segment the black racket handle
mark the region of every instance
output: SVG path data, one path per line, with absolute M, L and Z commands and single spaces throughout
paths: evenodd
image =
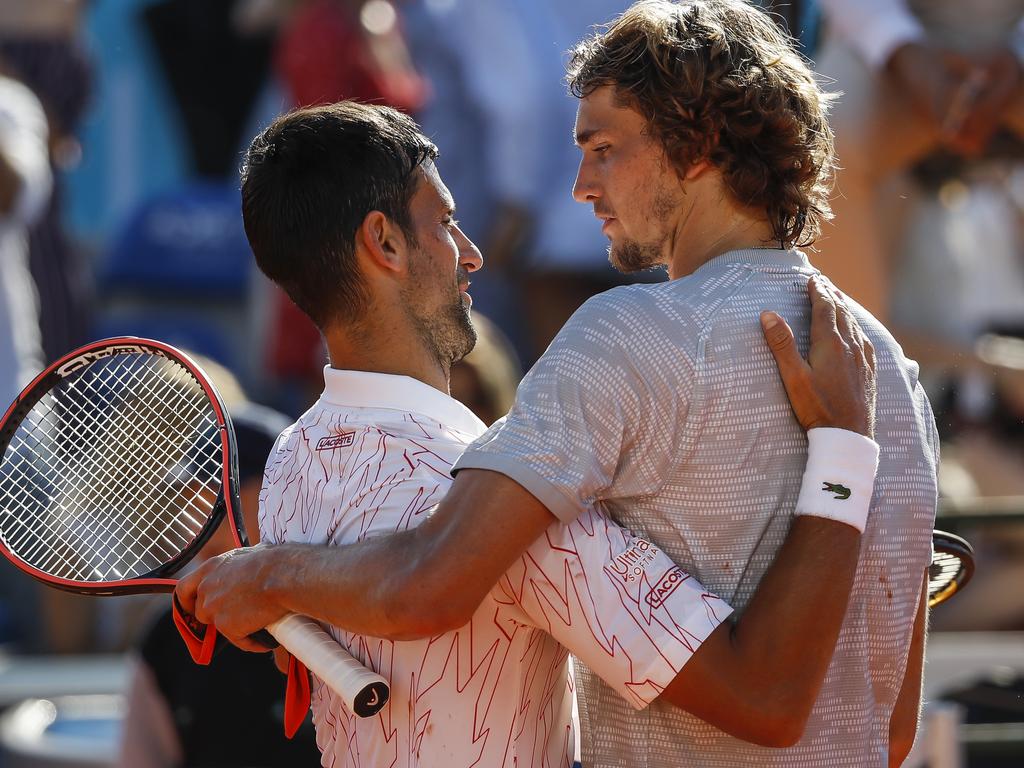
M 265 630 L 261 630 L 248 636 L 248 639 L 253 641 L 263 646 L 269 651 L 276 649 L 280 644 L 270 633 Z M 226 647 L 233 645 L 226 637 L 218 632 L 213 652 L 213 657 L 217 657 Z
M 280 644 L 267 630 L 263 629 L 249 635 L 248 639 L 253 641 L 263 646 L 269 650 L 274 650 L 279 647 Z

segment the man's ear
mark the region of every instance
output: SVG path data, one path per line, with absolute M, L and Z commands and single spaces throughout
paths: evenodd
M 706 157 L 696 161 L 690 165 L 683 176 L 683 180 L 688 181 L 697 179 L 713 165 L 711 163 Z
M 407 263 L 407 241 L 400 227 L 380 211 L 371 211 L 364 219 L 356 234 L 357 245 L 362 247 L 370 261 L 382 270 L 398 272 L 405 270 Z

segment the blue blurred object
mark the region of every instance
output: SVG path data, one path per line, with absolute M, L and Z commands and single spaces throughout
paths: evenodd
M 223 298 L 234 300 L 243 299 L 247 291 L 251 257 L 242 222 L 239 195 L 235 184 L 199 182 L 165 192 L 147 201 L 129 216 L 106 260 L 100 264 L 98 279 L 100 290 L 107 295 L 124 291 L 138 291 L 152 296 L 194 299 Z
M 234 347 L 226 337 L 224 330 L 204 317 L 196 315 L 184 307 L 177 310 L 172 309 L 114 312 L 102 315 L 95 323 L 93 337 L 97 339 L 129 335 L 159 340 L 189 352 L 196 353 L 212 359 L 233 370 L 238 370 L 240 366 Z

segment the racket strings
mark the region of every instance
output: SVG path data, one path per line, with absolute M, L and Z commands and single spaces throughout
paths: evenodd
M 87 483 L 92 483 L 94 491 L 98 491 L 97 498 L 106 503 L 111 490 L 126 487 L 130 491 L 137 490 L 140 482 L 139 476 L 132 476 L 127 470 L 129 466 L 113 467 L 107 466 L 95 467 L 83 466 L 80 460 L 77 464 L 67 464 L 53 468 L 65 477 L 76 477 L 83 476 Z M 124 440 L 124 435 L 113 435 L 102 430 L 102 425 L 94 420 L 92 424 L 87 426 L 82 420 L 74 420 L 74 426 L 81 431 L 87 428 L 95 428 L 98 424 L 101 428 L 95 438 L 102 444 L 106 444 L 113 440 Z M 104 528 L 99 530 L 91 531 L 96 539 L 110 539 L 111 535 L 117 533 L 117 529 Z M 68 506 L 67 489 L 66 485 L 56 489 L 57 493 L 65 493 L 65 506 Z M 71 397 L 80 393 L 73 384 L 68 390 L 67 395 Z M 142 442 L 141 449 L 153 449 L 153 440 Z M 92 390 L 94 394 L 98 394 L 87 380 L 79 380 L 85 382 L 86 387 Z M 117 376 L 118 384 L 125 384 L 123 377 Z M 162 391 L 157 391 L 156 395 L 163 395 L 167 388 L 165 386 Z M 90 531 L 89 523 L 85 520 L 85 530 Z M 75 412 L 64 408 L 63 412 L 70 414 Z M 71 514 L 71 518 L 80 518 L 81 515 Z M 108 479 L 103 480 L 105 470 Z M 52 408 L 49 414 L 44 412 L 45 416 L 53 413 Z M 37 429 L 42 423 L 36 423 Z M 117 518 L 113 518 L 113 522 L 117 522 Z M 61 458 L 58 452 L 57 457 Z
M 99 541 L 117 536 L 123 541 L 123 536 L 118 536 L 119 530 L 111 525 L 116 522 L 116 518 L 106 521 L 96 521 L 82 515 L 82 508 L 68 503 L 69 499 L 66 487 L 58 487 L 53 494 L 56 498 L 64 497 L 64 506 L 69 513 L 47 523 L 46 527 L 50 532 L 57 533 L 57 539 L 67 547 L 75 545 L 71 536 L 72 531 L 89 549 L 95 550 Z M 44 559 L 33 563 L 45 570 L 51 570 L 52 560 L 63 556 L 62 552 L 49 552 L 49 560 Z M 20 548 L 19 551 L 27 560 L 32 561 L 37 551 L 43 551 L 37 539 L 35 548 L 30 550 Z M 75 527 L 64 524 L 67 519 L 75 521 Z M 21 547 L 21 542 L 16 539 L 13 543 L 17 547 Z M 58 471 L 62 468 L 59 463 L 55 466 Z M 104 494 L 100 494 L 101 500 Z
M 106 477 L 108 487 L 120 493 L 125 489 L 138 495 L 145 486 L 146 479 L 144 475 L 133 472 L 127 464 L 116 466 L 112 464 L 108 454 L 104 463 L 95 467 L 81 468 L 89 470 L 93 481 L 99 483 L 102 477 Z M 140 435 L 126 432 L 124 425 L 120 425 L 114 420 L 107 420 L 106 424 L 114 431 L 98 436 L 101 442 L 112 442 L 116 444 L 136 443 L 138 451 L 154 451 L 157 459 L 161 464 L 165 464 L 173 458 L 152 431 L 146 431 Z M 206 404 L 205 398 L 201 392 L 192 400 L 191 405 Z M 167 485 L 152 485 L 154 491 L 168 493 L 172 488 Z M 165 397 L 169 383 L 160 390 L 153 391 L 155 397 Z M 145 500 L 151 503 L 157 503 L 158 497 Z M 195 424 L 186 424 L 184 428 L 196 428 Z M 127 385 L 123 380 L 119 379 L 119 383 Z M 200 526 L 202 522 L 194 521 Z M 141 414 L 146 417 L 151 414 Z
M 182 445 L 172 446 L 168 441 L 161 445 L 160 436 L 170 437 L 200 428 L 194 421 L 206 415 L 198 407 L 209 404 L 198 386 L 192 398 L 181 398 L 176 402 L 166 400 L 173 385 L 180 385 L 186 373 L 178 368 L 176 381 L 164 381 L 161 387 L 153 389 L 145 399 L 135 394 L 129 399 L 132 405 L 145 406 L 147 410 L 138 412 L 140 419 L 128 425 L 120 419 L 108 420 L 113 430 L 107 439 L 122 445 L 127 444 L 143 452 L 149 452 L 156 459 L 152 466 L 164 476 L 168 467 L 173 469 L 182 462 Z M 158 514 L 145 515 L 150 521 L 168 521 L 164 527 L 149 531 L 149 538 L 142 540 L 142 544 L 163 543 L 164 547 L 156 554 L 161 562 L 166 560 L 168 554 L 176 554 L 197 534 L 208 515 L 212 501 L 200 515 L 189 514 L 192 505 L 179 503 L 179 489 L 172 484 L 160 482 L 160 476 L 153 477 L 126 466 L 121 466 L 121 486 L 137 498 L 134 512 L 156 509 Z M 132 387 L 133 393 L 139 392 L 137 377 L 127 379 L 120 374 L 117 379 L 119 385 Z M 111 465 L 111 455 L 107 454 L 101 470 L 114 475 L 117 468 Z M 145 520 L 125 518 L 127 525 L 136 527 Z M 217 436 L 215 430 L 207 441 L 207 447 L 213 448 Z M 158 427 L 141 431 L 135 427 L 140 423 Z M 168 513 L 172 507 L 181 511 L 180 518 Z M 135 571 L 140 563 L 127 563 L 129 571 Z M 170 421 L 170 416 L 177 416 L 177 424 Z M 208 426 L 215 426 L 210 416 Z M 101 497 L 103 502 L 109 503 L 109 498 Z M 122 546 L 130 543 L 122 539 Z
M 75 581 L 109 581 L 141 576 L 178 555 L 194 540 L 208 520 L 221 485 L 222 445 L 216 413 L 202 388 L 187 369 L 173 361 L 151 355 L 127 354 L 99 360 L 66 380 L 36 404 L 12 440 L 0 476 L 0 490 L 5 500 L 2 534 L 9 549 L 27 563 L 51 575 Z
M 95 549 L 92 540 L 110 539 L 112 535 L 117 537 L 123 546 L 125 542 L 123 535 L 123 528 L 100 525 L 97 529 L 86 524 L 86 529 L 91 533 L 91 537 L 83 536 L 86 546 Z M 126 472 L 127 466 L 119 467 L 109 467 L 109 472 L 115 479 L 116 484 L 119 473 L 122 484 L 129 494 L 134 493 L 138 496 L 139 475 L 132 476 L 130 472 Z M 85 496 L 79 501 L 87 504 L 91 501 L 93 505 L 98 504 L 105 506 L 112 504 L 111 491 L 118 486 L 114 484 L 109 489 L 105 486 L 93 487 L 92 500 Z M 134 440 L 134 445 L 129 444 L 128 449 L 137 453 L 141 450 L 152 450 L 152 445 Z M 96 436 L 101 440 L 119 439 L 123 442 L 131 442 L 131 440 L 125 440 L 124 435 L 120 437 L 107 431 Z M 161 501 L 152 497 L 147 499 L 141 499 L 141 503 L 148 503 L 152 504 Z M 162 549 L 163 555 L 173 554 L 173 550 Z M 111 519 L 115 522 L 124 519 L 115 517 Z M 66 507 L 69 500 L 66 492 L 65 494 Z M 133 550 L 138 548 L 132 548 L 128 554 Z M 82 518 L 81 513 L 77 517 Z M 93 474 L 88 472 L 87 476 Z
M 929 595 L 934 596 L 950 588 L 956 581 L 963 567 L 961 558 L 955 554 L 936 551 L 929 567 Z

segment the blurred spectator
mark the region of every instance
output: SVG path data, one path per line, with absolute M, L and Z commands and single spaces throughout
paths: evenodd
M 46 208 L 51 190 L 51 178 L 47 147 L 48 135 L 45 115 L 39 101 L 23 84 L 0 73 L 0 407 L 6 408 L 41 367 L 42 354 L 35 293 L 28 267 L 28 229 Z M 28 584 L 5 559 L 0 571 L 0 587 L 7 626 L 4 638 L 22 647 L 35 647 L 38 643 L 37 586 Z
M 27 266 L 28 230 L 46 209 L 51 191 L 46 119 L 40 103 L 26 87 L 17 81 L 0 74 L 0 401 L 5 409 L 41 367 L 40 336 L 35 292 Z
M 224 178 L 233 175 L 237 169 L 240 146 L 250 113 L 265 85 L 271 59 L 272 37 L 270 30 L 244 23 L 247 0 L 160 0 L 143 7 L 141 18 L 152 41 L 181 118 L 196 175 L 207 178 Z
M 389 0 L 305 0 L 293 4 L 297 6 L 281 32 L 275 57 L 276 69 L 290 91 L 295 106 L 309 106 L 347 99 L 387 104 L 411 113 L 421 105 L 426 95 L 426 85 L 414 69 L 403 35 L 398 10 Z
M 277 671 L 269 654 L 250 654 L 225 643 L 207 668 L 193 663 L 174 625 L 169 608 L 164 610 L 147 630 L 138 647 L 123 725 L 118 768 L 198 768 L 206 765 L 221 768 L 284 768 L 319 765 L 319 752 L 309 717 L 292 740 L 285 739 L 283 728 L 285 678 Z M 254 542 L 258 537 L 257 512 L 265 462 L 280 432 L 290 424 L 290 418 L 260 406 L 244 405 L 231 411 L 238 444 L 240 498 L 247 531 Z M 233 546 L 228 530 L 222 526 L 201 553 L 200 558 L 215 556 Z M 224 737 L 233 732 L 238 738 Z
M 917 163 L 939 152 L 975 161 L 992 152 L 1001 133 L 1019 146 L 1024 129 L 1024 83 L 1020 61 L 1013 47 L 1024 11 L 1022 0 L 987 0 L 967 5 L 950 0 L 819 0 L 825 14 L 826 33 L 816 69 L 843 95 L 834 106 L 832 119 L 841 167 L 833 207 L 836 218 L 819 242 L 820 252 L 813 261 L 848 293 L 885 321 L 889 313 L 892 272 L 899 235 L 898 225 L 907 213 L 906 196 L 913 193 L 906 180 L 906 172 Z
M 481 129 L 456 123 L 457 111 L 429 108 L 423 117 L 425 128 L 441 148 L 440 164 L 452 184 L 457 205 L 462 206 L 460 188 L 483 191 L 489 207 L 485 221 L 469 223 L 479 229 L 476 241 L 485 256 L 485 269 L 475 282 L 518 286 L 511 302 L 493 306 L 485 298 L 482 305 L 505 330 L 525 321 L 530 333 L 523 355 L 530 360 L 537 357 L 564 322 L 587 297 L 624 281 L 606 262 L 607 243 L 589 208 L 573 201 L 571 191 L 580 156 L 571 139 L 577 102 L 567 91 L 564 80 L 565 53 L 595 25 L 609 20 L 630 5 L 628 0 L 594 0 L 585 4 L 567 0 L 524 0 L 512 4 L 496 0 L 422 0 L 438 34 L 416 47 L 422 51 L 432 42 L 448 51 L 444 59 L 439 55 L 424 60 L 442 63 L 458 78 L 461 90 L 452 101 L 470 104 Z M 439 93 L 456 90 L 447 83 Z M 482 159 L 477 165 L 467 160 L 474 157 Z
M 63 217 L 63 185 L 60 173 L 77 164 L 81 153 L 75 132 L 89 98 L 91 77 L 90 64 L 78 40 L 85 0 L 5 0 L 0 5 L 0 55 L 9 69 L 33 91 L 42 104 L 48 121 L 50 161 L 55 172 L 53 193 L 31 230 L 29 251 L 31 273 L 38 290 L 43 351 L 46 360 L 51 360 L 84 342 L 88 330 L 92 297 L 91 278 L 83 256 L 66 238 Z

